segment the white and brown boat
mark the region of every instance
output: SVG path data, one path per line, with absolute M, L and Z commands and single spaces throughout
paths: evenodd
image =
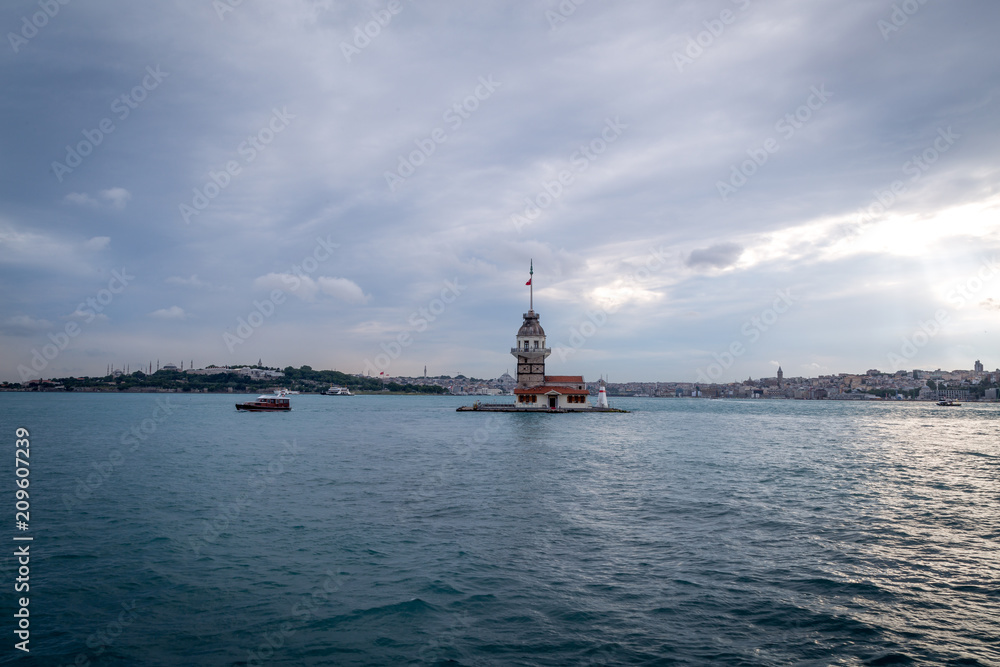
M 237 410 L 254 411 L 291 411 L 290 400 L 284 392 L 279 392 L 274 394 L 260 395 L 254 401 L 236 404 Z

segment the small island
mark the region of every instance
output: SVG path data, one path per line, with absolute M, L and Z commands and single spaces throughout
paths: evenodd
M 545 333 L 540 323 L 540 315 L 533 311 L 533 261 L 529 273 L 529 311 L 523 314 L 523 321 L 516 337 L 516 345 L 510 352 L 517 359 L 516 372 L 517 387 L 513 390 L 515 403 L 483 403 L 478 401 L 471 406 L 462 406 L 456 411 L 529 412 L 560 413 L 581 412 L 629 412 L 612 408 L 608 405 L 604 380 L 599 383 L 598 402 L 595 407 L 588 402 L 589 393 L 583 376 L 545 376 L 545 360 L 551 353 L 551 349 L 547 347 Z

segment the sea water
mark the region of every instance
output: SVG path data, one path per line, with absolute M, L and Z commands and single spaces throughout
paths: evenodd
M 7 552 L 2 562 L 4 663 L 59 665 L 571 665 L 1000 664 L 1000 404 L 973 404 L 948 408 L 922 403 L 749 400 L 611 399 L 630 414 L 499 414 L 454 412 L 472 399 L 415 396 L 293 397 L 289 413 L 237 413 L 234 395 L 0 394 L 0 423 L 7 445 Z M 19 426 L 30 432 L 30 526 L 25 532 L 15 527 L 15 431 Z M 14 648 L 18 598 L 30 596 L 30 655 Z M 30 544 L 30 592 L 13 592 L 19 566 L 15 547 Z

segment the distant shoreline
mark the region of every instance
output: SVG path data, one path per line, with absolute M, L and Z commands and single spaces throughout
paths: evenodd
M 699 401 L 710 400 L 721 400 L 747 402 L 778 401 L 796 401 L 846 403 L 936 403 L 939 398 L 915 398 L 895 399 L 875 397 L 871 398 L 802 398 L 778 397 L 754 398 L 743 397 L 683 396 L 638 396 L 618 394 L 609 394 L 609 398 L 620 399 L 693 400 Z M 119 390 L 110 388 L 106 389 L 77 388 L 73 389 L 48 389 L 0 388 L 0 393 L 86 394 L 129 395 L 143 394 L 170 395 L 220 395 L 243 396 L 263 393 L 269 390 L 237 391 L 200 391 L 168 390 L 153 388 Z M 485 400 L 506 398 L 506 395 L 459 394 L 394 391 L 377 391 L 360 390 L 352 392 L 351 397 L 366 396 L 446 397 L 467 399 L 474 398 Z M 991 399 L 963 399 L 960 403 L 977 404 L 1000 404 L 1000 401 Z M 350 397 L 338 397 L 319 392 L 304 391 L 296 395 L 301 396 L 327 396 L 331 398 L 345 399 Z

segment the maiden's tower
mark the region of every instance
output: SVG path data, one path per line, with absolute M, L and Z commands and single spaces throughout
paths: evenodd
M 516 359 L 516 386 L 513 391 L 515 404 L 488 404 L 478 403 L 470 407 L 461 407 L 458 411 L 479 410 L 510 411 L 578 412 L 582 411 L 625 412 L 607 407 L 605 398 L 603 406 L 593 407 L 588 400 L 589 394 L 583 376 L 561 375 L 546 375 L 546 359 L 553 351 L 546 346 L 546 335 L 540 323 L 540 315 L 533 310 L 533 260 L 529 272 L 529 311 L 523 314 L 523 321 L 516 335 L 516 346 L 511 349 L 511 353 Z

